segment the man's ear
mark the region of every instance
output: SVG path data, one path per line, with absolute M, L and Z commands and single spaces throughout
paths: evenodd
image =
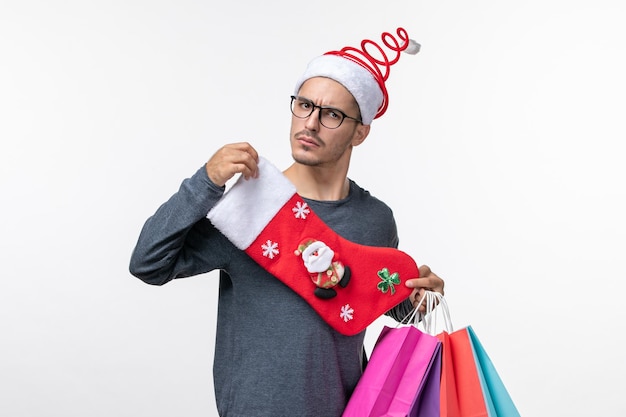
M 361 124 L 356 127 L 356 128 L 352 141 L 352 146 L 357 146 L 361 144 L 366 138 L 368 135 L 370 131 L 370 125 L 365 125 Z

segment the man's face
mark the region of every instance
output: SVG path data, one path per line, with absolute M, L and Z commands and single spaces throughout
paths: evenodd
M 369 131 L 369 126 L 365 126 L 351 119 L 346 118 L 338 128 L 330 129 L 323 126 L 319 120 L 319 109 L 315 109 L 309 117 L 303 119 L 292 116 L 290 139 L 293 159 L 299 163 L 311 166 L 319 166 L 334 165 L 342 161 L 349 162 L 352 147 L 361 143 Z M 316 77 L 308 80 L 301 86 L 298 96 L 309 100 L 316 105 L 332 107 L 341 111 L 350 117 L 359 118 L 358 107 L 352 95 L 339 83 L 328 78 Z

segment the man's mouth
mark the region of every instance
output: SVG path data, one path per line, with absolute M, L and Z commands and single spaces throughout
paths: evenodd
M 295 136 L 296 140 L 301 144 L 306 146 L 310 146 L 319 147 L 320 145 L 320 141 L 306 134 L 299 134 Z

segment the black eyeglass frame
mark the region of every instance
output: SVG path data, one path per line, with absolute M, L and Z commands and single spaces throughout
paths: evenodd
M 290 109 L 293 115 L 298 118 L 305 119 L 311 116 L 315 110 L 315 109 L 319 109 L 318 115 L 318 119 L 320 124 L 328 129 L 336 129 L 340 127 L 345 119 L 350 119 L 362 124 L 362 120 L 349 116 L 342 111 L 336 108 L 327 106 L 320 106 L 315 104 L 310 100 L 306 98 L 292 95 L 291 98 Z M 322 121 L 322 110 L 330 110 L 342 115 L 342 119 L 336 127 L 329 127 L 325 125 Z M 309 114 L 305 116 L 300 116 L 294 113 L 293 107 L 296 99 L 311 104 L 311 110 Z

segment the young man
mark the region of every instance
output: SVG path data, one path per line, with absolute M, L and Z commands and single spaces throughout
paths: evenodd
M 262 267 L 221 233 L 206 216 L 222 198 L 226 182 L 238 174 L 250 182 L 259 176 L 259 155 L 251 144 L 243 142 L 224 145 L 191 177 L 183 181 L 180 189 L 149 218 L 143 228 L 131 259 L 130 272 L 149 284 L 161 285 L 175 278 L 191 276 L 220 269 L 220 283 L 217 334 L 213 373 L 218 411 L 222 417 L 339 417 L 363 371 L 363 343 L 365 331 L 349 336 L 336 331 L 298 294 Z M 371 121 L 386 109 L 386 91 L 370 70 L 341 55 L 326 54 L 312 61 L 298 83 L 292 97 L 291 150 L 294 163 L 282 172 L 312 211 L 335 233 L 359 245 L 396 248 L 398 244 L 396 225 L 391 209 L 347 177 L 353 147 L 362 144 L 369 134 Z M 398 320 L 406 316 L 426 289 L 443 292 L 444 282 L 423 265 L 419 270 L 419 278 L 405 280 L 402 285 L 413 289 L 408 298 L 386 313 Z M 397 33 L 408 42 L 404 31 Z M 349 285 L 359 285 L 355 278 Z

